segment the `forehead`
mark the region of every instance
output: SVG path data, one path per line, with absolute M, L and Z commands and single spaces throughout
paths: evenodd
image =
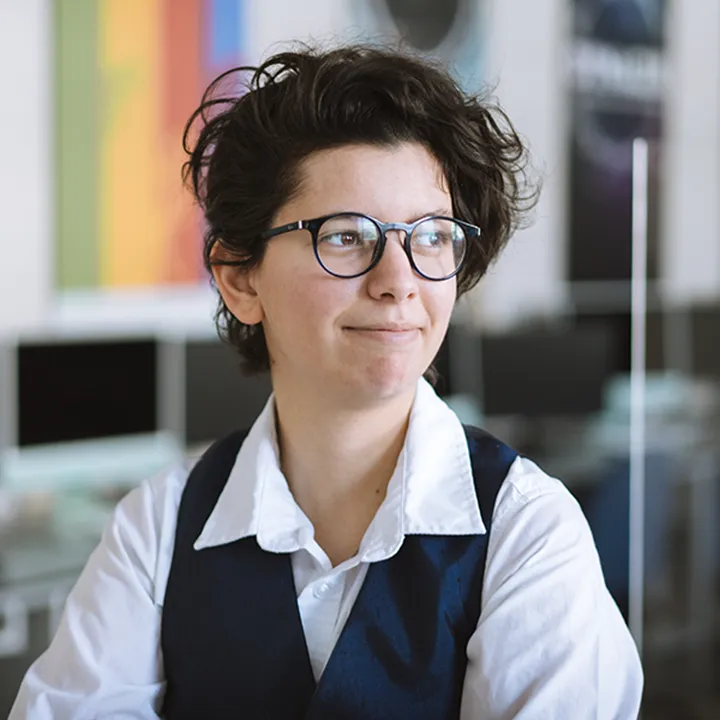
M 421 144 L 408 142 L 391 146 L 349 145 L 315 152 L 303 161 L 299 168 L 299 189 L 287 209 L 302 214 L 306 218 L 348 210 L 366 213 L 385 221 L 409 221 L 431 212 L 451 213 L 452 205 L 446 179 L 438 160 Z

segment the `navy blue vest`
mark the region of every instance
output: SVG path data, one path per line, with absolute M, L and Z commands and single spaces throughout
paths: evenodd
M 164 603 L 161 638 L 167 686 L 162 715 L 173 720 L 227 718 L 261 719 L 434 720 L 458 717 L 467 659 L 466 646 L 478 623 L 489 529 L 496 495 L 517 453 L 479 429 L 465 427 L 480 508 L 488 534 L 465 536 L 407 535 L 398 553 L 388 560 L 371 564 L 360 592 L 318 684 L 314 680 L 298 608 L 290 555 L 265 552 L 253 537 L 198 551 L 192 549 L 228 478 L 246 433 L 237 433 L 215 444 L 192 470 L 180 503 L 174 553 Z

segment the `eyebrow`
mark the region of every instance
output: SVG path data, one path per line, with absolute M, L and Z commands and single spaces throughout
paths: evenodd
M 424 218 L 436 216 L 448 217 L 453 218 L 453 212 L 446 207 L 442 208 L 433 210 L 425 212 L 411 220 L 409 224 L 416 222 Z

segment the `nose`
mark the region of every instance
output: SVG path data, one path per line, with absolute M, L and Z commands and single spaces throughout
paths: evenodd
M 377 264 L 367 275 L 367 285 L 369 294 L 374 298 L 379 300 L 386 299 L 402 302 L 417 296 L 419 279 L 412 267 L 403 245 L 404 231 L 387 231 L 387 239 L 382 256 Z

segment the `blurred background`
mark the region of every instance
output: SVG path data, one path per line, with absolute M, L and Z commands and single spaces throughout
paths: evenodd
M 519 233 L 479 287 L 460 302 L 437 363 L 442 375 L 439 389 L 464 420 L 484 425 L 563 480 L 579 500 L 593 530 L 609 588 L 627 619 L 635 607 L 634 628 L 647 674 L 643 718 L 720 718 L 720 588 L 718 584 L 720 489 L 720 4 L 709 0 L 0 0 L 0 603 L 0 717 L 8 711 L 23 673 L 48 643 L 67 595 L 118 499 L 133 485 L 234 428 L 250 425 L 269 395 L 269 379 L 242 377 L 235 356 L 215 339 L 212 321 L 214 298 L 200 264 L 201 220 L 180 184 L 181 130 L 207 82 L 226 67 L 259 61 L 288 40 L 404 42 L 449 64 L 467 90 L 491 89 L 530 146 L 544 189 L 533 226 Z M 632 280 L 633 139 L 638 136 L 648 143 L 646 314 L 632 319 Z M 631 394 L 632 330 L 643 330 L 647 375 Z M 631 415 L 645 420 L 645 443 L 631 477 Z

